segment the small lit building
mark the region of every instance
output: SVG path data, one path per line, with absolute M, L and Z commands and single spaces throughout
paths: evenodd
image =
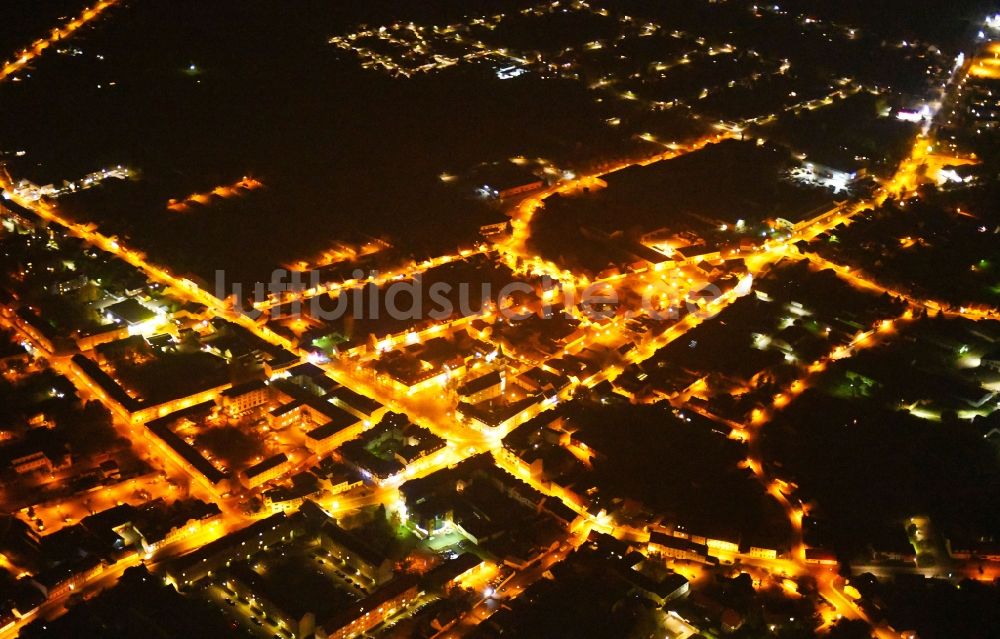
M 113 322 L 88 330 L 77 332 L 76 342 L 78 347 L 81 351 L 88 351 L 93 349 L 99 345 L 120 340 L 128 337 L 129 334 L 127 326 Z
M 345 386 L 335 386 L 324 397 L 328 402 L 355 415 L 360 418 L 374 424 L 381 420 L 388 410 L 382 403 L 359 393 Z
M 283 453 L 278 453 L 240 472 L 239 477 L 240 482 L 246 489 L 253 489 L 270 481 L 279 477 L 287 471 L 291 464 L 289 458 Z
M 218 398 L 218 403 L 227 414 L 234 418 L 244 415 L 264 406 L 271 400 L 270 386 L 262 380 L 254 380 L 230 388 L 223 391 Z
M 462 399 L 462 401 L 472 404 L 477 404 L 483 401 L 499 397 L 503 391 L 505 380 L 505 374 L 501 371 L 493 371 L 469 381 L 461 385 L 457 390 L 458 394 Z
M 820 548 L 807 548 L 805 552 L 805 563 L 816 565 L 825 565 L 830 566 L 837 565 L 838 561 L 835 554 L 828 550 Z
M 651 533 L 648 546 L 649 551 L 665 557 L 703 562 L 707 560 L 708 548 L 705 544 L 700 544 L 687 539 L 674 536 L 663 532 L 656 531 Z
M 270 411 L 267 415 L 267 421 L 269 426 L 274 430 L 282 430 L 292 425 L 299 423 L 304 419 L 305 412 L 305 406 L 300 400 L 293 400 L 293 401 L 283 404 Z
M 17 474 L 21 475 L 30 473 L 36 471 L 42 471 L 46 473 L 52 473 L 54 469 L 52 462 L 43 451 L 34 451 L 11 460 L 11 464 Z
M 110 320 L 128 327 L 129 334 L 145 333 L 154 328 L 158 320 L 162 319 L 160 315 L 143 305 L 133 298 L 128 298 L 104 308 L 105 315 Z
M 337 412 L 328 414 L 326 422 L 306 433 L 306 447 L 312 452 L 322 457 L 326 455 L 346 442 L 360 434 L 364 427 L 364 421 L 348 412 L 330 405 Z

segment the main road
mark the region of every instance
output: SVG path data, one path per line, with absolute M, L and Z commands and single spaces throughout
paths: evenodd
M 84 26 L 99 18 L 106 10 L 119 3 L 119 0 L 101 0 L 94 5 L 84 10 L 80 16 L 71 20 L 63 26 L 55 28 L 48 37 L 36 40 L 28 47 L 20 51 L 14 60 L 6 62 L 0 69 L 0 82 L 21 71 L 43 52 L 54 44 L 67 38 Z

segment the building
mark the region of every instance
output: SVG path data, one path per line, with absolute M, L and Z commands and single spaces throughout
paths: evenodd
M 292 384 L 280 384 L 276 382 L 274 385 L 281 395 L 292 400 L 269 412 L 267 419 L 272 429 L 279 430 L 296 425 L 306 432 L 306 446 L 312 452 L 320 456 L 324 456 L 348 440 L 358 436 L 371 422 L 365 415 L 384 415 L 385 407 L 344 387 L 335 388 L 320 397 L 311 391 Z
M 177 463 L 197 477 L 214 493 L 223 492 L 228 486 L 228 475 L 219 470 L 196 449 L 173 431 L 174 425 L 181 420 L 195 418 L 210 413 L 215 407 L 214 402 L 209 401 L 170 414 L 146 423 L 145 428 L 153 443 L 158 445 Z
M 239 531 L 205 545 L 193 552 L 178 558 L 166 568 L 165 579 L 179 589 L 185 588 L 224 567 L 237 558 L 245 558 L 281 541 L 291 539 L 295 534 L 290 520 L 282 513 L 276 513 L 268 518 L 258 521 Z
M 1000 371 L 1000 349 L 995 349 L 982 356 L 980 360 L 981 365 L 995 371 Z
M 751 557 L 765 559 L 776 559 L 778 555 L 777 549 L 766 548 L 755 546 L 750 546 L 748 553 Z
M 223 518 L 222 513 L 217 504 L 204 502 L 196 499 L 181 500 L 168 505 L 160 498 L 137 508 L 137 512 L 132 524 L 132 530 L 138 537 L 136 544 L 147 554 L 201 531 L 206 527 L 220 524 Z
M 240 483 L 249 490 L 256 488 L 280 476 L 286 472 L 291 465 L 289 458 L 283 453 L 278 453 L 240 472 L 239 477 Z
M 376 584 L 382 584 L 392 578 L 393 566 L 389 558 L 377 552 L 363 540 L 339 526 L 332 519 L 328 519 L 320 526 L 319 535 L 320 545 L 333 556 Z M 305 502 L 311 509 L 319 509 L 311 502 Z
M 71 565 L 63 564 L 45 570 L 31 578 L 31 582 L 40 590 L 47 599 L 56 599 L 66 595 L 103 571 L 104 565 L 97 557 L 90 555 Z
M 41 535 L 30 525 L 14 515 L 0 515 L 0 554 L 14 564 L 28 568 L 36 568 L 40 562 L 42 539 Z
M 619 562 L 615 563 L 617 574 L 627 582 L 637 594 L 650 600 L 656 605 L 661 607 L 669 602 L 687 595 L 690 591 L 690 585 L 687 579 L 680 575 L 672 572 L 658 580 L 654 579 L 639 571 L 638 566 L 645 558 L 639 553 L 632 553 Z
M 324 397 L 328 401 L 334 405 L 345 410 L 370 423 L 378 423 L 389 409 L 381 403 L 344 386 L 337 386 L 329 391 Z
M 509 162 L 497 162 L 477 167 L 474 177 L 483 181 L 475 188 L 476 194 L 485 199 L 503 199 L 531 192 L 544 187 L 544 181 L 525 167 Z
M 452 560 L 446 561 L 433 569 L 424 576 L 423 582 L 429 591 L 447 593 L 459 582 L 491 564 L 473 553 L 466 552 Z
M 68 278 L 54 283 L 49 286 L 49 292 L 55 295 L 64 295 L 79 290 L 88 284 L 89 281 L 86 275 L 80 274 L 73 277 Z
M 151 354 L 151 348 L 149 343 L 142 335 L 134 334 L 115 340 L 111 340 L 95 345 L 94 350 L 94 356 L 98 362 L 104 364 L 136 359 Z
M 26 366 L 30 363 L 32 358 L 30 353 L 23 344 L 17 343 L 10 343 L 9 346 L 0 345 L 0 371 L 5 371 L 14 370 Z
M 41 470 L 45 473 L 52 474 L 54 467 L 51 461 L 43 451 L 34 451 L 27 454 L 12 459 L 11 464 L 17 474 L 22 475 Z
M 15 311 L 13 319 L 16 326 L 47 352 L 52 353 L 56 351 L 56 346 L 62 343 L 59 335 L 52 329 L 51 325 L 46 322 L 31 308 L 23 307 Z
M 72 355 L 71 361 L 78 374 L 89 380 L 97 394 L 103 399 L 124 419 L 135 424 L 142 423 L 168 416 L 173 412 L 208 403 L 213 404 L 217 395 L 229 386 L 228 382 L 217 386 L 198 391 L 186 397 L 180 397 L 157 404 L 150 404 L 132 397 L 107 373 L 92 359 L 80 354 Z
M 269 585 L 267 581 L 242 561 L 228 569 L 224 583 L 239 598 L 247 601 L 280 627 L 290 630 L 295 637 L 310 637 L 315 627 L 315 612 L 295 601 Z
M 302 472 L 292 477 L 291 486 L 281 486 L 264 491 L 263 496 L 265 506 L 274 512 L 281 510 L 288 512 L 297 509 L 308 498 L 319 492 L 323 488 L 320 480 L 310 472 Z
M 677 559 L 706 562 L 708 557 L 708 548 L 705 544 L 701 544 L 665 533 L 656 531 L 651 533 L 648 546 L 649 552 Z
M 268 384 L 262 380 L 254 380 L 230 388 L 223 391 L 218 398 L 218 403 L 229 416 L 235 418 L 242 416 L 268 404 L 271 398 L 270 388 Z
M 418 577 L 407 574 L 392 581 L 357 603 L 335 614 L 317 626 L 315 634 L 316 639 L 344 639 L 357 636 L 369 630 L 385 620 L 407 604 L 415 600 L 420 594 Z
M 33 231 L 39 218 L 35 213 L 28 209 L 5 197 L 0 197 L 0 215 L 4 220 L 4 226 L 12 231 L 16 227 L 29 231 Z
M 482 225 L 479 231 L 481 236 L 488 240 L 497 240 L 505 236 L 509 235 L 511 228 L 509 220 L 497 223 Z
M 805 552 L 805 562 L 808 564 L 834 566 L 838 564 L 838 560 L 833 552 L 820 548 L 807 548 Z
M 539 409 L 544 397 L 540 396 L 535 396 L 508 403 L 499 399 L 472 404 L 467 402 L 460 402 L 456 411 L 459 418 L 466 420 L 475 427 L 485 431 L 510 429 L 532 417 Z
M 333 410 L 328 413 L 328 421 L 306 433 L 306 446 L 312 452 L 320 456 L 324 456 L 339 447 L 345 442 L 357 436 L 363 429 L 365 422 L 348 412 L 330 405 Z
M 162 319 L 161 315 L 151 310 L 132 298 L 127 298 L 121 301 L 103 308 L 107 319 L 128 327 L 129 334 L 146 333 L 154 328 L 158 320 Z
M 458 394 L 462 399 L 462 401 L 472 404 L 477 404 L 483 401 L 499 397 L 503 391 L 505 383 L 505 373 L 501 371 L 493 371 L 469 381 L 461 385 L 457 390 Z
M 276 407 L 267 414 L 267 421 L 272 430 L 283 430 L 295 424 L 299 424 L 307 417 L 304 404 L 298 400 L 294 400 Z
M 293 367 L 300 362 L 299 356 L 292 352 L 286 349 L 277 347 L 266 348 L 262 354 L 263 358 L 263 368 L 265 376 L 270 378 L 277 374 L 287 370 Z
M 322 486 L 332 493 L 339 493 L 360 486 L 363 482 L 363 478 L 356 469 L 327 457 L 320 461 L 317 465 L 310 469 L 311 473 L 319 479 Z
M 128 327 L 117 323 L 111 323 L 84 331 L 77 332 L 76 342 L 78 347 L 81 351 L 88 351 L 93 349 L 97 346 L 105 343 L 117 341 L 129 337 Z

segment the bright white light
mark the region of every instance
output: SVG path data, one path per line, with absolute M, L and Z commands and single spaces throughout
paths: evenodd
M 307 354 L 307 361 L 312 364 L 317 365 L 325 364 L 329 362 L 329 358 L 325 354 L 321 352 L 312 351 Z
M 739 281 L 733 292 L 739 297 L 747 296 L 752 290 L 753 278 L 753 274 L 748 274 Z
M 954 169 L 945 169 L 938 172 L 939 181 L 940 185 L 947 182 L 962 183 L 963 180 Z
M 505 80 L 515 78 L 528 72 L 524 68 L 513 66 L 506 67 L 496 70 L 496 75 L 498 79 Z

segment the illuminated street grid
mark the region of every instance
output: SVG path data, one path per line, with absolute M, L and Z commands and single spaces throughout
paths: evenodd
M 567 177 L 520 200 L 510 208 L 510 236 L 362 281 L 331 282 L 303 293 L 259 302 L 257 310 L 352 290 L 363 284 L 383 285 L 478 258 L 529 278 L 549 278 L 556 286 L 508 303 L 536 312 L 542 304 L 559 306 L 569 291 L 604 284 L 630 296 L 631 304 L 645 296 L 689 310 L 670 322 L 645 316 L 594 318 L 572 308 L 560 315 L 566 331 L 528 349 L 525 337 L 496 319 L 502 308 L 486 306 L 474 317 L 410 326 L 322 358 L 298 337 L 316 324 L 276 326 L 242 315 L 213 294 L 90 225 L 69 222 L 52 200 L 58 193 L 37 193 L 3 177 L 4 200 L 52 224 L 51 245 L 79 238 L 96 252 L 122 259 L 160 291 L 159 305 L 145 303 L 149 318 L 131 324 L 124 335 L 167 336 L 159 350 L 115 361 L 77 334 L 75 347 L 128 396 L 115 395 L 94 371 L 5 306 L 1 325 L 33 354 L 26 374 L 50 368 L 68 379 L 80 397 L 107 405 L 118 433 L 132 442 L 133 454 L 152 466 L 151 472 L 107 486 L 91 496 L 69 495 L 20 510 L 20 518 L 46 535 L 121 503 L 140 507 L 152 499 L 199 499 L 220 509 L 160 547 L 134 551 L 88 575 L 6 626 L 3 636 L 14 636 L 31 620 L 57 616 L 76 591 L 104 589 L 127 568 L 145 560 L 179 586 L 187 586 L 187 569 L 163 560 L 202 548 L 238 530 L 293 530 L 301 502 L 273 489 L 295 490 L 290 478 L 332 456 L 338 463 L 362 467 L 363 481 L 331 481 L 308 497 L 319 506 L 311 517 L 348 516 L 364 507 L 382 504 L 402 526 L 413 508 L 401 492 L 466 460 L 487 466 L 474 471 L 469 485 L 491 486 L 496 469 L 520 491 L 549 497 L 553 516 L 569 519 L 551 547 L 516 569 L 491 560 L 452 581 L 482 593 L 444 636 L 465 635 L 497 610 L 497 599 L 515 598 L 585 543 L 591 530 L 631 541 L 650 559 L 670 556 L 675 572 L 697 584 L 710 557 L 728 563 L 738 559 L 757 584 L 796 593 L 796 579 L 812 575 L 824 603 L 824 625 L 843 617 L 870 621 L 829 561 L 806 549 L 802 524 L 809 508 L 760 456 L 760 430 L 842 360 L 895 342 L 925 312 L 969 320 L 1000 320 L 996 309 L 983 305 L 955 307 L 902 290 L 813 252 L 811 241 L 862 217 L 889 198 L 907 202 L 937 172 L 964 162 L 936 146 L 936 130 L 928 121 L 896 173 L 869 198 L 839 204 L 743 250 L 717 255 L 709 272 L 694 258 L 671 260 L 590 279 L 541 258 L 529 250 L 531 219 L 547 197 L 601 187 L 601 178 L 628 166 L 666 161 L 739 136 L 768 118 L 721 124 L 708 135 L 590 175 Z M 786 548 L 750 548 L 685 529 L 683 521 L 646 520 L 597 506 L 588 495 L 543 479 L 504 445 L 504 439 L 520 425 L 569 400 L 579 391 L 607 388 L 641 403 L 673 405 L 673 415 L 696 414 L 727 437 L 745 443 L 748 456 L 740 465 L 751 471 L 787 518 L 794 537 Z M 522 17 L 574 11 L 614 21 L 618 35 L 550 55 L 491 48 L 479 35 L 499 28 L 508 17 L 499 15 L 441 27 L 401 24 L 367 28 L 330 41 L 358 55 L 363 65 L 406 77 L 479 60 L 499 67 L 498 74 L 551 73 L 588 82 L 591 88 L 615 92 L 623 79 L 593 78 L 564 60 L 640 38 L 673 38 L 684 44 L 678 58 L 657 63 L 647 72 L 658 78 L 691 60 L 736 54 L 735 47 L 610 13 L 582 2 L 524 8 Z M 383 580 L 378 566 L 336 554 L 349 545 L 321 525 L 305 546 L 281 536 L 249 554 L 224 562 L 235 583 L 215 574 L 199 593 L 259 636 L 308 636 L 309 630 L 291 628 L 239 589 L 292 561 L 311 566 L 318 581 L 352 602 L 373 595 Z M 707 368 L 676 390 L 636 394 L 625 385 L 641 365 L 692 343 L 751 302 L 768 309 L 768 330 L 752 335 L 754 349 L 776 356 L 768 374 L 723 379 Z M 148 406 L 127 401 L 143 399 L 121 372 L 171 358 L 184 341 L 206 356 L 233 366 L 240 340 L 257 340 L 270 349 L 267 396 L 245 411 L 219 399 L 232 384 L 211 382 Z M 792 268 L 803 268 L 792 280 L 829 268 L 851 296 L 874 298 L 886 292 L 896 299 L 863 316 L 853 330 L 836 327 L 838 318 L 782 297 L 781 284 Z M 282 423 L 281 406 L 307 414 L 317 402 L 344 415 L 344 429 L 327 448 L 304 416 Z M 0 80 L 15 74 L 56 40 L 61 40 L 114 4 L 105 0 L 5 65 Z M 391 599 L 392 610 L 358 633 L 404 621 L 439 598 L 412 587 Z M 164 206 L 176 213 L 255 190 L 261 184 L 250 177 L 207 193 L 179 197 Z M 218 428 L 239 431 L 250 447 L 236 469 L 201 436 Z M 793 324 L 792 314 L 808 321 L 819 344 L 804 358 L 776 336 Z M 828 95 L 782 106 L 786 110 L 819 108 L 863 89 L 846 79 Z M 750 395 L 755 407 L 744 415 L 715 412 L 711 400 L 726 395 Z M 946 104 L 966 73 L 987 78 L 992 62 L 981 59 L 963 66 L 939 100 Z M 804 24 L 830 38 L 855 39 L 856 29 L 810 21 Z M 698 542 L 706 550 L 681 557 L 663 545 L 664 537 Z M 433 355 L 469 337 L 483 347 L 473 356 Z M 559 444 L 586 466 L 595 451 L 568 436 Z M 659 621 L 679 637 L 693 626 L 672 612 Z M 338 384 L 375 401 L 367 413 L 347 394 L 335 400 Z M 785 74 L 788 61 L 762 61 L 756 74 Z M 194 462 L 166 440 L 172 432 L 201 459 Z M 272 458 L 277 465 L 258 483 L 249 471 Z M 10 215 L 7 224 L 25 231 L 34 221 Z M 150 425 L 183 412 L 157 436 Z M 194 304 L 185 314 L 163 310 L 173 302 Z M 882 623 L 872 628 L 879 637 L 900 636 Z M 708 300 L 701 293 L 711 283 L 722 293 Z M 625 100 L 643 99 L 627 88 L 616 95 Z M 680 105 L 644 99 L 651 109 Z M 318 365 L 321 373 L 301 371 L 305 361 Z M 706 86 L 696 100 L 723 88 Z M 499 372 L 496 384 L 475 383 Z M 330 254 L 330 264 L 350 256 Z M 279 365 L 282 351 L 295 355 Z M 917 417 L 935 417 L 914 407 Z

